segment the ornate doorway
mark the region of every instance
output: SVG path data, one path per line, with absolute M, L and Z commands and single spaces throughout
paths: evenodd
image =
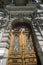
M 7 61 L 7 65 L 37 65 L 37 61 L 36 54 L 34 48 L 32 37 L 32 35 L 30 31 L 31 29 L 24 26 L 20 26 L 22 27 L 15 27 L 14 30 L 12 30 L 11 36 L 10 43 L 9 56 Z

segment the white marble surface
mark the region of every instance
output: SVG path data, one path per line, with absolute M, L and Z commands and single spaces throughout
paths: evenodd
M 38 41 L 41 49 L 43 53 L 43 38 L 39 32 L 38 32 L 37 28 L 35 28 L 34 29 L 35 25 L 33 25 L 34 30 Z M 43 31 L 41 30 L 42 35 L 43 33 Z
M 37 36 L 38 41 L 39 40 L 43 40 L 43 38 L 41 36 Z
M 36 32 L 36 35 L 42 35 L 38 32 Z
M 0 19 L 1 21 L 3 17 L 1 15 Z
M 43 41 L 39 41 L 39 44 L 42 45 L 43 45 Z
M 2 58 L 4 59 L 0 59 L 0 65 L 6 65 L 7 58 Z
M 0 33 L 0 42 L 2 38 L 4 33 L 4 29 L 2 29 Z
M 6 42 L 0 42 L 0 48 L 9 48 L 9 44 Z
M 43 46 L 41 46 L 42 51 L 43 53 Z
M 4 48 L 0 48 L 0 57 L 8 57 L 8 49 Z
M 43 4 L 40 4 L 41 7 L 43 7 Z
M 10 39 L 8 37 L 4 37 L 0 40 L 3 41 L 8 41 L 8 43 Z
M 42 36 L 43 34 L 43 30 L 41 30 Z
M 11 34 L 7 33 L 4 33 L 3 36 L 9 36 Z
M 40 12 L 38 13 L 43 12 L 43 10 L 38 9 L 37 12 Z

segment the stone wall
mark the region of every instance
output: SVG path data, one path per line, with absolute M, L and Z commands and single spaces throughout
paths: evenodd
M 0 32 L 0 65 L 6 65 L 7 60 L 8 56 L 8 50 L 10 46 L 9 42 L 10 44 L 10 30 L 1 29 Z

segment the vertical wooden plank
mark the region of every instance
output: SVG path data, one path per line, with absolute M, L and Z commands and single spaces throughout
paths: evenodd
M 13 32 L 11 32 L 10 43 L 9 54 L 13 51 L 14 45 L 14 40 L 15 34 L 14 36 Z
M 20 33 L 19 38 L 19 51 L 23 52 L 21 51 L 25 50 L 24 51 L 26 50 L 26 45 L 27 47 L 26 42 L 26 35 L 24 34 L 22 33 L 24 32 Z

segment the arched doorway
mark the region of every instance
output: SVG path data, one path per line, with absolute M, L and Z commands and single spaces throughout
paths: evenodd
M 35 52 L 32 38 L 32 34 L 31 27 L 31 23 L 27 23 L 26 21 L 22 21 L 22 22 L 16 20 L 16 22 L 13 22 L 12 25 L 11 35 L 10 44 L 9 54 L 8 61 L 7 65 L 37 65 L 37 59 L 36 52 Z

